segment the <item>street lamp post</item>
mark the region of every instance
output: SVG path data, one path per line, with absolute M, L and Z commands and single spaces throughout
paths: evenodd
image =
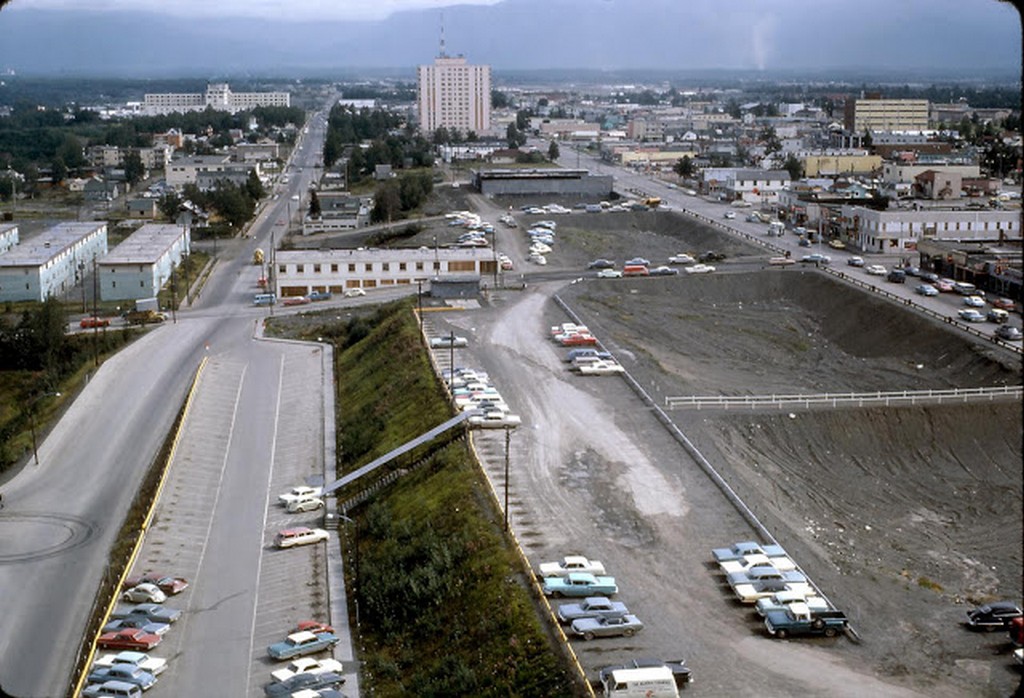
M 504 529 L 507 533 L 509 529 L 509 484 L 510 462 L 510 439 L 511 429 L 507 425 L 505 428 L 505 451 L 504 474 Z

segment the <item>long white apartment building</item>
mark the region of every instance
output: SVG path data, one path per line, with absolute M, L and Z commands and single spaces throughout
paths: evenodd
M 0 255 L 0 301 L 42 301 L 51 296 L 58 297 L 71 291 L 96 259 L 107 253 L 107 227 L 105 223 L 86 223 L 70 222 L 56 225 Z
M 212 83 L 208 85 L 205 93 L 162 93 L 144 94 L 143 111 L 151 115 L 204 110 L 208 107 L 220 111 L 236 112 L 259 107 L 277 106 L 286 107 L 290 106 L 290 93 L 284 92 L 241 93 L 232 91 L 227 83 Z
M 0 255 L 11 249 L 19 243 L 19 230 L 17 224 L 0 223 Z
M 275 252 L 272 262 L 274 266 L 273 282 L 279 297 L 303 296 L 313 291 L 328 291 L 337 294 L 353 288 L 364 289 L 413 284 L 437 278 L 472 277 L 477 278 L 494 273 L 496 263 L 493 251 L 489 248 L 437 248 L 421 247 L 396 249 L 340 249 L 282 250 Z
M 431 65 L 418 65 L 418 103 L 420 127 L 425 134 L 430 134 L 440 127 L 459 129 L 463 134 L 472 130 L 481 136 L 488 133 L 491 127 L 491 69 L 489 65 L 470 65 L 464 57 L 448 57 L 442 52 Z
M 190 250 L 190 232 L 188 227 L 168 224 L 145 224 L 124 240 L 113 250 L 98 262 L 100 296 L 102 300 L 129 300 L 155 297 L 171 276 L 174 269 Z

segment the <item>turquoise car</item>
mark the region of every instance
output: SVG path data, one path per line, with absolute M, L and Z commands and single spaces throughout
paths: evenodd
M 598 576 L 587 573 L 571 573 L 564 577 L 545 577 L 541 588 L 546 596 L 559 597 L 568 596 L 577 597 L 600 596 L 609 596 L 617 593 L 617 587 L 614 577 Z

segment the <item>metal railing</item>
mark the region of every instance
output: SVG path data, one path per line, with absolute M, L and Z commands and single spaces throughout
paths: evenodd
M 1024 386 L 1001 386 L 997 387 L 963 388 L 932 390 L 916 390 L 836 393 L 727 396 L 697 396 L 665 397 L 665 403 L 668 409 L 687 408 L 717 408 L 721 409 L 773 407 L 777 408 L 822 406 L 835 407 L 852 405 L 859 406 L 935 404 L 954 402 L 1009 400 L 1021 400 Z

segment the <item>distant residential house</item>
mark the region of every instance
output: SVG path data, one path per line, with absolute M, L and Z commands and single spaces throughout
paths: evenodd
M 771 205 L 777 202 L 779 193 L 790 183 L 791 177 L 788 171 L 778 170 L 737 169 L 726 181 L 725 189 L 727 197 L 731 200 L 742 200 L 752 204 Z
M 327 191 L 321 191 L 317 194 L 322 214 L 316 218 L 306 217 L 303 222 L 303 235 L 334 232 L 359 228 L 368 225 L 373 204 L 373 197 L 361 197 L 351 195 L 345 192 Z
M 159 215 L 158 199 L 154 197 L 141 197 L 127 201 L 127 212 L 130 217 L 153 219 Z
M 93 177 L 86 181 L 82 189 L 85 200 L 90 201 L 108 201 L 113 199 L 120 195 L 121 189 L 119 183 L 106 180 L 97 177 Z
M 374 179 L 379 181 L 388 179 L 394 176 L 391 164 L 379 164 L 375 166 Z
M 935 200 L 946 200 L 959 198 L 961 193 L 963 176 L 959 173 L 945 171 L 927 170 L 914 177 L 914 193 L 920 197 Z

